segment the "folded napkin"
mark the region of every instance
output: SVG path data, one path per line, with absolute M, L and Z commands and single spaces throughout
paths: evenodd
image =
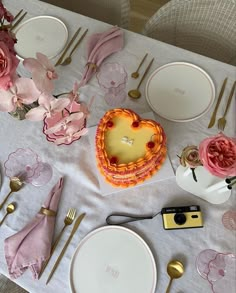
M 94 74 L 105 58 L 114 53 L 122 49 L 124 41 L 123 38 L 123 31 L 118 27 L 113 27 L 105 32 L 91 35 L 89 39 L 88 38 L 87 49 L 88 58 L 87 62 L 86 67 L 79 85 L 79 87 L 84 86 L 91 78 Z
M 39 274 L 42 267 L 43 262 L 49 258 L 51 249 L 53 234 L 54 233 L 55 217 L 59 202 L 63 185 L 63 178 L 61 178 L 53 188 L 49 194 L 41 209 L 34 219 L 20 231 L 6 239 L 4 247 L 5 251 L 5 256 L 8 268 L 9 274 L 11 278 L 17 278 L 22 275 L 27 268 L 31 270 L 35 279 L 38 279 Z

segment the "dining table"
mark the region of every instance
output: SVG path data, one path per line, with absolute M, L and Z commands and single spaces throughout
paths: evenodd
M 162 125 L 167 137 L 167 158 L 171 171 L 160 179 L 153 180 L 128 188 L 124 188 L 111 192 L 104 192 L 99 183 L 98 174 L 94 158 L 95 146 L 90 134 L 106 111 L 112 109 L 104 99 L 104 94 L 95 76 L 85 85 L 79 89 L 81 101 L 88 102 L 94 97 L 87 122 L 88 134 L 69 145 L 57 145 L 47 140 L 42 130 L 43 121 L 18 120 L 7 113 L 0 112 L 0 168 L 1 176 L 0 195 L 2 199 L 9 191 L 9 180 L 4 171 L 4 163 L 8 158 L 9 154 L 20 148 L 29 148 L 35 151 L 43 161 L 51 165 L 53 169 L 52 179 L 46 184 L 39 187 L 27 184 L 19 191 L 12 194 L 11 199 L 18 204 L 14 214 L 8 216 L 0 228 L 0 273 L 9 277 L 4 251 L 4 240 L 22 229 L 38 212 L 48 193 L 60 177 L 64 177 L 64 185 L 58 209 L 54 233 L 57 235 L 63 226 L 66 213 L 70 207 L 77 208 L 77 214 L 87 213 L 75 234 L 50 282 L 46 285 L 46 280 L 72 229 L 66 229 L 40 280 L 34 280 L 29 269 L 23 275 L 13 281 L 29 292 L 62 293 L 70 292 L 70 267 L 72 258 L 79 243 L 90 232 L 100 227 L 106 226 L 107 215 L 117 212 L 139 215 L 155 214 L 164 207 L 200 205 L 203 217 L 203 228 L 166 230 L 163 227 L 161 214 L 152 219 L 131 222 L 123 225 L 142 237 L 150 248 L 154 257 L 156 266 L 156 292 L 165 292 L 169 281 L 167 265 L 170 260 L 177 259 L 184 263 L 185 271 L 182 277 L 173 281 L 170 292 L 183 293 L 213 292 L 210 284 L 199 275 L 196 268 L 196 258 L 202 250 L 211 249 L 219 252 L 236 254 L 236 233 L 225 228 L 222 223 L 222 217 L 225 212 L 236 208 L 236 192 L 235 188 L 226 202 L 219 204 L 213 204 L 181 188 L 176 182 L 176 171 L 180 163 L 179 156 L 186 145 L 198 145 L 204 139 L 218 134 L 217 122 L 211 129 L 208 125 L 223 81 L 228 76 L 228 85 L 225 89 L 224 95 L 228 97 L 232 85 L 236 78 L 236 67 L 145 36 L 124 29 L 124 45 L 121 50 L 109 56 L 103 63 L 114 62 L 123 65 L 128 74 L 125 92 L 137 87 L 138 81 L 131 77 L 144 55 L 148 53 L 146 64 L 154 57 L 154 60 L 150 70 L 140 87 L 141 97 L 137 99 L 126 98 L 120 107 L 133 110 L 141 116 L 151 112 L 155 120 Z M 196 65 L 209 74 L 215 87 L 215 100 L 210 109 L 199 118 L 185 122 L 174 122 L 161 117 L 150 108 L 145 96 L 146 81 L 153 71 L 162 66 L 173 62 L 184 62 Z M 75 81 L 80 81 L 87 61 L 86 41 L 90 35 L 102 32 L 112 27 L 111 25 L 41 1 L 33 0 L 3 0 L 4 4 L 14 16 L 20 9 L 27 11 L 26 20 L 36 16 L 48 15 L 56 17 L 65 23 L 70 39 L 79 26 L 89 31 L 73 55 L 71 64 L 65 66 L 57 66 L 56 71 L 59 77 L 55 82 L 55 95 L 72 90 Z M 230 137 L 236 137 L 236 100 L 234 95 L 227 116 L 227 124 L 223 133 Z M 219 107 L 218 112 L 219 118 L 223 113 L 228 99 L 224 98 Z M 25 72 L 21 62 L 18 67 L 18 73 L 23 76 Z M 227 292 L 235 292 L 236 282 L 229 288 Z M 145 65 L 140 68 L 140 74 L 144 73 Z M 4 216 L 5 210 L 1 209 L 0 216 Z M 54 65 L 59 56 L 52 59 Z M 168 107 L 176 107 L 174 103 Z

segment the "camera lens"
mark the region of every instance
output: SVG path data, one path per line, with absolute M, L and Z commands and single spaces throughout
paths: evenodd
M 183 225 L 186 221 L 186 216 L 184 214 L 180 213 L 176 213 L 174 217 L 174 219 L 175 223 L 179 225 Z

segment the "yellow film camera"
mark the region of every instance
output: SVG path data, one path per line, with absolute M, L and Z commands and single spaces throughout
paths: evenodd
M 200 208 L 200 206 L 196 205 L 191 205 L 193 206 L 175 207 L 170 207 L 162 208 L 161 212 L 163 221 L 163 225 L 164 229 L 168 230 L 173 229 L 178 229 L 195 228 L 199 228 L 203 227 L 203 223 L 202 214 Z

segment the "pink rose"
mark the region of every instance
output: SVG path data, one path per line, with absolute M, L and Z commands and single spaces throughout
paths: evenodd
M 199 148 L 199 155 L 204 167 L 212 174 L 219 177 L 223 178 L 236 175 L 236 140 L 228 137 L 221 133 L 217 135 L 206 139 L 205 139 L 200 143 Z
M 180 159 L 180 164 L 185 167 L 188 166 L 191 168 L 194 168 L 198 166 L 201 166 L 202 164 L 199 158 L 199 152 L 197 146 L 191 145 L 192 146 L 188 146 L 183 149 Z
M 7 47 L 8 47 L 9 51 L 15 55 L 16 55 L 14 48 L 15 42 L 16 44 L 16 39 L 14 34 L 12 32 L 5 30 L 0 30 L 0 41 L 4 42 Z
M 13 80 L 15 77 L 16 73 L 16 69 L 18 65 L 19 61 L 15 56 L 16 55 L 12 54 L 8 48 L 4 43 L 5 42 L 0 41 L 0 88 L 6 90 L 8 90 L 13 84 Z

